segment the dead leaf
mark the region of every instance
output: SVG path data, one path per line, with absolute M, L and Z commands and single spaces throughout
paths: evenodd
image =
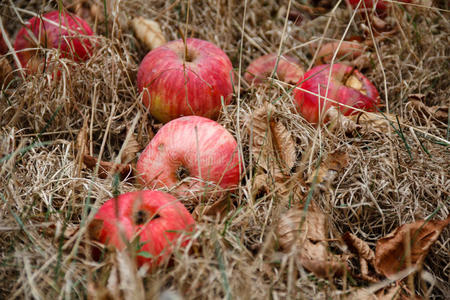
M 233 205 L 229 197 L 222 197 L 222 198 L 215 201 L 211 204 L 205 204 L 207 205 L 201 204 L 197 205 L 192 214 L 195 219 L 198 220 L 203 216 L 205 215 L 210 216 L 222 216 L 223 212 L 230 209 Z
M 375 268 L 377 272 L 389 278 L 393 275 L 407 268 L 409 263 L 413 266 L 418 265 L 422 263 L 430 248 L 437 239 L 442 231 L 450 222 L 450 215 L 444 221 L 436 220 L 428 221 L 422 220 L 409 224 L 402 225 L 386 236 L 377 241 L 375 256 Z M 407 244 L 410 249 L 406 249 Z
M 366 112 L 359 114 L 348 116 L 349 119 L 355 122 L 356 125 L 361 128 L 362 131 L 366 133 L 372 131 L 383 133 L 389 133 L 389 127 L 393 125 L 398 124 L 397 117 L 400 122 L 402 122 L 401 118 L 393 114 L 383 113 L 372 113 Z
M 252 138 L 252 155 L 257 164 L 266 171 L 270 171 L 274 173 L 278 171 L 288 175 L 291 169 L 295 164 L 296 158 L 296 153 L 295 144 L 290 133 L 282 123 L 274 119 L 273 115 L 276 109 L 272 104 L 265 103 L 264 106 L 255 111 L 252 115 L 251 123 L 248 129 Z
M 131 134 L 129 139 L 126 145 L 123 145 L 124 149 L 121 156 L 121 162 L 125 163 L 129 163 L 130 162 L 136 158 L 136 154 L 141 150 L 141 147 L 136 138 L 134 134 Z M 130 128 L 128 126 L 127 128 L 127 135 Z
M 11 82 L 14 77 L 12 71 L 13 71 L 11 66 L 9 62 L 6 57 L 7 56 L 4 56 L 0 58 L 0 89 L 3 85 L 5 87 Z
M 303 208 L 291 208 L 286 214 L 282 215 L 279 222 L 276 230 L 279 243 L 282 249 L 288 253 L 294 246 L 299 254 L 299 260 L 304 267 L 315 274 L 320 277 L 339 276 L 345 273 L 346 269 L 346 263 L 341 258 L 329 252 L 327 238 L 328 240 L 326 216 L 317 210 L 313 204 L 306 212 Z
M 342 237 L 342 238 L 348 247 L 351 252 L 357 254 L 361 257 L 370 262 L 372 262 L 375 258 L 375 254 L 373 250 L 371 249 L 367 243 L 357 237 L 353 234 L 349 232 L 346 232 Z
M 111 293 L 106 287 L 101 285 L 97 282 L 89 281 L 87 285 L 87 299 L 90 300 L 105 300 L 118 299 L 122 299 L 120 298 L 115 298 Z
M 144 44 L 147 49 L 151 50 L 165 44 L 166 40 L 162 32 L 158 23 L 152 20 L 141 17 L 136 17 L 131 21 L 131 25 L 139 41 Z
M 342 237 L 342 238 L 345 243 L 349 248 L 350 252 L 358 255 L 360 264 L 361 273 L 360 275 L 361 279 L 371 282 L 378 282 L 378 279 L 370 275 L 369 274 L 369 263 L 372 264 L 375 258 L 375 255 L 372 249 L 368 245 L 367 243 L 360 239 L 350 232 L 346 232 Z
M 434 106 L 430 107 L 426 105 L 421 101 L 415 100 L 410 100 L 408 103 L 407 107 L 411 107 L 414 111 L 419 112 L 422 114 L 423 119 L 431 118 L 439 121 L 444 123 L 446 125 L 448 121 L 449 115 L 449 107 L 447 106 Z M 420 94 L 413 94 L 415 95 L 410 95 L 410 98 L 414 98 L 418 95 L 422 95 Z
M 133 171 L 131 164 L 116 164 L 112 162 L 100 161 L 98 171 L 98 177 L 104 179 L 113 174 L 119 173 L 121 181 L 122 180 L 131 176 Z M 98 159 L 94 157 L 84 153 L 83 158 L 83 162 L 88 169 L 94 170 L 97 164 Z
M 289 172 L 295 164 L 296 160 L 296 151 L 295 144 L 292 138 L 291 134 L 281 122 L 271 121 L 270 124 L 270 128 L 272 136 L 273 145 L 275 150 L 275 155 L 277 155 L 277 159 L 282 169 L 283 173 L 289 173 Z
M 316 183 L 320 190 L 325 191 L 330 189 L 331 185 L 338 175 L 340 171 L 347 167 L 349 162 L 349 158 L 347 153 L 343 151 L 336 151 L 329 154 L 324 161 L 320 164 L 319 169 L 314 170 L 310 175 L 306 183 L 309 184 Z
M 300 182 L 296 182 L 293 177 L 285 175 L 279 172 L 275 173 L 276 174 L 270 173 L 261 172 L 256 174 L 253 180 L 253 186 L 252 190 L 253 194 L 253 199 L 257 199 L 269 195 L 276 195 L 277 199 L 282 202 L 287 202 L 292 197 L 298 197 L 301 193 L 299 186 Z

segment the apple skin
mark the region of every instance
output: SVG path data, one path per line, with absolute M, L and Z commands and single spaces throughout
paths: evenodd
M 317 66 L 313 68 L 304 75 L 297 85 L 300 88 L 325 97 L 327 85 L 329 81 L 327 98 L 352 107 L 367 111 L 374 111 L 379 103 L 379 94 L 375 86 L 363 75 L 357 70 L 352 67 L 342 64 L 333 64 L 332 69 L 331 78 L 329 78 L 330 64 Z M 319 109 L 324 115 L 330 107 L 339 105 L 330 101 L 325 101 L 322 97 L 319 103 L 319 97 L 299 89 L 295 89 L 294 96 L 297 111 L 301 113 L 308 122 L 315 124 L 319 122 Z M 353 114 L 353 110 L 346 107 L 339 107 L 340 111 L 345 115 Z M 355 88 L 355 83 L 359 86 Z
M 44 62 L 44 58 L 36 57 L 36 50 L 25 50 L 25 49 L 38 47 L 26 29 L 31 31 L 42 47 L 47 48 L 52 48 L 61 49 L 61 57 L 73 59 L 75 61 L 84 61 L 88 59 L 92 53 L 93 43 L 87 38 L 80 38 L 79 35 L 88 36 L 93 36 L 93 32 L 89 25 L 83 20 L 77 16 L 69 13 L 53 11 L 45 14 L 40 17 L 34 17 L 28 21 L 26 27 L 21 28 L 17 35 L 14 46 L 18 57 L 23 67 L 28 69 L 32 73 L 37 72 L 39 63 Z
M 139 235 L 139 243 L 144 243 L 139 252 L 144 251 L 151 254 L 152 258 L 145 257 L 137 255 L 138 266 L 148 263 L 151 269 L 166 261 L 170 256 L 173 250 L 173 245 L 177 244 L 179 239 L 183 233 L 189 233 L 193 231 L 195 224 L 194 219 L 185 207 L 172 195 L 159 191 L 144 190 L 122 194 L 115 198 L 110 199 L 102 205 L 94 217 L 94 221 L 100 221 L 101 226 L 97 231 L 96 240 L 101 243 L 113 246 L 120 250 L 126 248 L 126 244 Z M 190 240 L 187 238 L 181 242 L 181 246 L 185 247 Z M 123 238 L 127 239 L 127 243 L 124 242 Z
M 177 187 L 173 190 L 178 195 L 183 196 L 206 192 L 207 187 L 212 188 L 203 181 L 212 182 L 214 189 L 218 185 L 223 189 L 231 190 L 237 188 L 240 178 L 240 164 L 237 143 L 233 136 L 223 126 L 212 120 L 197 116 L 188 116 L 173 120 L 166 124 L 160 129 L 140 156 L 136 166 L 138 175 L 142 184 L 150 188 Z M 187 177 L 199 178 L 204 180 L 194 180 L 179 182 Z
M 189 37 L 186 41 L 188 56 L 188 61 L 184 63 L 185 47 L 183 40 L 172 41 L 149 52 L 140 64 L 137 76 L 138 90 L 143 93 L 142 103 L 148 108 L 151 115 L 158 120 L 164 123 L 181 116 L 196 115 L 213 119 L 217 118 L 222 106 L 222 98 L 225 105 L 230 103 L 232 95 L 232 65 L 230 59 L 220 48 L 209 42 Z
M 263 82 L 268 77 L 271 75 L 275 67 L 277 58 L 277 54 L 271 53 L 260 57 L 252 61 L 248 67 L 246 72 L 244 75 L 244 79 L 249 83 L 255 84 L 259 84 Z M 299 79 L 303 76 L 304 72 L 297 59 L 289 56 L 284 55 L 279 58 L 276 73 L 280 80 L 288 83 L 293 84 L 297 83 Z

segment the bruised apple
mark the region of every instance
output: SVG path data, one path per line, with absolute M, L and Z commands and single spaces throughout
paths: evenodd
M 143 191 L 130 192 L 108 200 L 101 206 L 90 225 L 90 231 L 96 234 L 92 237 L 97 241 L 107 245 L 113 246 L 120 250 L 124 249 L 129 243 L 138 238 L 138 241 L 141 246 L 137 251 L 137 262 L 139 266 L 148 263 L 151 269 L 162 263 L 169 258 L 175 245 L 186 246 L 189 240 L 186 235 L 193 231 L 194 225 L 194 219 L 184 206 L 175 197 L 160 191 L 143 190 Z M 178 240 L 183 237 L 183 240 Z
M 258 84 L 262 83 L 265 79 L 271 75 L 276 66 L 276 74 L 280 80 L 289 83 L 293 84 L 297 83 L 302 76 L 304 72 L 300 65 L 298 59 L 288 56 L 280 56 L 277 65 L 277 54 L 272 53 L 260 57 L 252 61 L 248 67 L 246 72 L 244 75 L 244 79 L 249 83 Z
M 144 58 L 139 67 L 137 78 L 139 92 L 143 93 L 142 97 L 143 104 L 148 108 L 151 115 L 158 120 L 164 123 L 181 116 L 196 115 L 214 119 L 218 117 L 223 102 L 226 105 L 230 103 L 232 94 L 232 65 L 228 57 L 220 48 L 209 42 L 193 38 L 188 38 L 185 43 L 181 40 L 172 41 L 149 52 Z
M 294 97 L 297 110 L 303 115 L 306 120 L 312 123 L 317 123 L 321 120 L 326 118 L 326 113 L 330 107 L 337 107 L 344 115 L 351 115 L 355 108 L 366 111 L 374 111 L 379 103 L 379 95 L 377 90 L 371 82 L 357 70 L 352 67 L 342 64 L 334 64 L 331 68 L 331 74 L 330 78 L 330 65 L 322 65 L 315 67 L 308 71 L 298 83 L 294 93 Z M 325 97 L 334 101 L 334 102 L 324 99 Z M 343 104 L 350 107 L 346 107 L 338 104 Z
M 53 11 L 40 16 L 34 17 L 27 22 L 25 27 L 20 30 L 17 35 L 14 46 L 21 64 L 31 72 L 37 72 L 40 64 L 44 63 L 44 57 L 40 56 L 37 50 L 38 47 L 60 49 L 61 53 L 61 57 L 70 58 L 76 61 L 83 61 L 88 59 L 92 53 L 93 44 L 88 37 L 93 35 L 93 31 L 87 23 L 77 16 L 65 12 Z
M 164 187 L 173 188 L 178 195 L 187 195 L 191 193 L 213 191 L 218 187 L 222 189 L 235 189 L 239 183 L 240 175 L 240 169 L 237 143 L 233 136 L 223 127 L 215 121 L 200 116 L 188 116 L 173 120 L 165 125 L 160 129 L 140 156 L 137 165 L 137 170 L 141 183 L 150 188 L 159 188 Z

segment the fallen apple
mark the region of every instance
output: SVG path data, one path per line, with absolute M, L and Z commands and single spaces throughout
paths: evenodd
M 120 250 L 124 249 L 137 238 L 140 246 L 137 250 L 137 262 L 139 267 L 147 263 L 152 269 L 164 262 L 170 257 L 175 245 L 186 246 L 189 241 L 188 235 L 194 230 L 194 219 L 184 206 L 175 197 L 160 191 L 145 190 L 122 194 L 115 198 L 110 199 L 101 206 L 90 225 L 90 232 L 95 231 L 94 239 L 101 243 L 113 246 Z
M 355 108 L 366 111 L 374 111 L 379 102 L 379 95 L 377 90 L 373 84 L 363 75 L 357 70 L 352 67 L 342 64 L 333 64 L 330 78 L 330 65 L 322 65 L 315 67 L 306 73 L 298 83 L 294 93 L 294 97 L 297 110 L 303 115 L 306 120 L 314 124 L 326 118 L 326 114 L 329 108 L 334 107 L 338 108 L 344 115 L 348 115 L 352 114 Z M 342 104 L 347 106 L 339 105 Z
M 178 195 L 187 195 L 211 191 L 215 192 L 218 187 L 229 190 L 237 187 L 240 177 L 240 169 L 237 143 L 233 136 L 223 126 L 212 120 L 197 116 L 188 116 L 173 120 L 165 125 L 160 129 L 140 156 L 137 165 L 137 172 L 142 184 L 151 188 L 173 188 Z
M 277 54 L 271 53 L 260 57 L 252 61 L 248 67 L 246 72 L 244 75 L 244 79 L 249 83 L 255 84 L 259 84 L 263 82 L 266 78 L 272 75 L 273 71 L 276 66 L 276 74 L 280 80 L 288 83 L 293 84 L 297 83 L 304 73 L 303 69 L 299 64 L 299 62 L 296 58 L 288 56 L 280 56 L 277 65 Z
M 28 69 L 32 73 L 39 71 L 39 65 L 46 61 L 40 56 L 37 50 L 38 47 L 60 49 L 61 53 L 61 57 L 70 58 L 76 61 L 83 61 L 89 58 L 92 53 L 93 44 L 88 37 L 93 35 L 92 30 L 86 22 L 77 16 L 65 12 L 53 11 L 40 16 L 34 17 L 27 22 L 26 26 L 19 31 L 16 38 L 14 46 L 18 57 L 23 67 Z
M 193 38 L 187 38 L 185 44 L 182 39 L 170 42 L 149 52 L 144 58 L 139 67 L 137 78 L 139 92 L 143 93 L 142 98 L 143 104 L 149 109 L 149 113 L 155 118 L 164 123 L 181 116 L 196 115 L 214 119 L 218 117 L 222 104 L 226 105 L 230 103 L 232 94 L 232 66 L 228 57 L 220 48 L 209 42 Z

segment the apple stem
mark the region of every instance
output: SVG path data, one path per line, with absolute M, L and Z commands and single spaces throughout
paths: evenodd
M 183 40 L 184 48 L 184 58 L 183 63 L 187 63 L 185 62 L 189 61 L 188 54 L 187 44 L 185 35 L 180 28 L 181 27 L 177 27 L 177 29 L 180 35 L 182 40 Z

